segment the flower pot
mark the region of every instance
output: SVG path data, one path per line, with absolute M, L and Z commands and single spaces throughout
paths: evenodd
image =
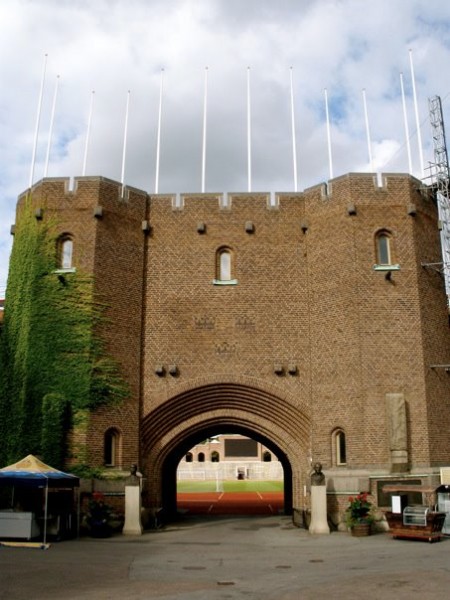
M 106 521 L 93 521 L 90 525 L 90 533 L 91 537 L 100 538 L 105 538 L 111 536 L 111 529 L 109 525 Z
M 371 533 L 371 524 L 369 523 L 360 523 L 353 525 L 351 528 L 351 535 L 355 537 L 360 537 L 369 536 Z

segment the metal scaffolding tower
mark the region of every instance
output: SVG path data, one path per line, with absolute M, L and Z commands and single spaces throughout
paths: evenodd
M 431 125 L 434 149 L 434 163 L 431 164 L 432 184 L 436 191 L 436 198 L 438 209 L 442 258 L 442 271 L 444 278 L 448 305 L 450 309 L 450 211 L 449 184 L 450 174 L 444 124 L 441 99 L 438 95 L 428 100 Z

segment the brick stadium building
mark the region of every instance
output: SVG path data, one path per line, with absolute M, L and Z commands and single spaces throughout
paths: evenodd
M 257 441 L 239 434 L 222 434 L 204 440 L 190 449 L 182 459 L 177 470 L 177 481 L 200 481 L 204 480 L 225 481 L 240 479 L 246 479 L 268 481 L 283 481 L 283 471 L 282 464 L 273 453 Z
M 130 390 L 130 398 L 119 408 L 104 408 L 92 414 L 86 436 L 90 465 L 124 468 L 137 461 L 147 481 L 148 503 L 172 511 L 176 509 L 176 470 L 179 462 L 194 445 L 213 435 L 234 433 L 252 437 L 274 453 L 284 467 L 285 510 L 302 511 L 307 505 L 311 462 L 322 461 L 327 478 L 329 509 L 332 514 L 346 503 L 347 494 L 369 489 L 378 503 L 383 506 L 382 483 L 395 481 L 439 483 L 439 468 L 450 464 L 450 378 L 446 368 L 450 354 L 448 310 L 442 277 L 430 265 L 441 260 L 437 211 L 432 191 L 410 175 L 387 174 L 380 188 L 371 174 L 349 174 L 299 193 L 151 195 L 100 177 L 78 177 L 71 192 L 66 179 L 46 179 L 33 186 L 33 202 L 45 219 L 56 214 L 63 242 L 69 242 L 65 268 L 82 269 L 93 274 L 96 294 L 107 299 L 110 324 L 104 331 L 110 354 L 118 360 Z

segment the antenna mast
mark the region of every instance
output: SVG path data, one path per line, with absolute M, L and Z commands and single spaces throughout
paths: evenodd
M 443 116 L 442 111 L 442 104 L 440 96 L 435 96 L 428 100 L 431 125 L 434 149 L 434 163 L 431 164 L 432 174 L 432 184 L 436 191 L 436 196 L 440 226 L 440 231 L 442 258 L 442 270 L 444 277 L 448 305 L 450 309 L 450 212 L 449 183 L 450 174 Z

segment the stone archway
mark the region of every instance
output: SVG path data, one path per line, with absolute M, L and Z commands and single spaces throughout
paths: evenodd
M 270 391 L 240 383 L 213 383 L 186 390 L 167 400 L 143 419 L 141 429 L 142 467 L 148 482 L 147 501 L 151 507 L 163 509 L 167 515 L 176 511 L 176 469 L 181 458 L 196 442 L 208 437 L 208 433 L 233 432 L 242 433 L 260 441 L 274 452 L 282 463 L 285 476 L 285 505 L 287 513 L 297 509 L 303 509 L 303 491 L 309 466 L 310 421 L 307 415 L 292 404 L 291 399 L 282 398 Z

